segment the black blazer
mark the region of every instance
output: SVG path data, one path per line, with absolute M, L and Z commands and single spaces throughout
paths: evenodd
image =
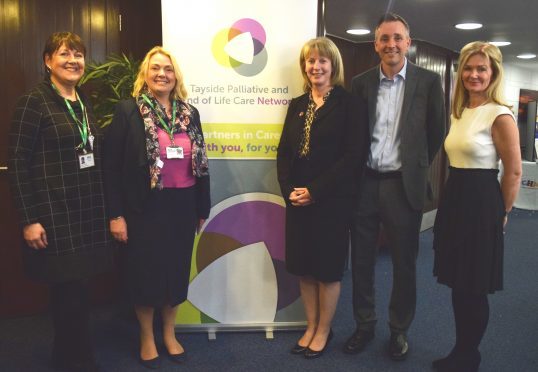
M 404 96 L 401 117 L 401 139 L 400 146 L 402 165 L 401 169 L 404 187 L 408 201 L 414 209 L 419 210 L 423 209 L 426 192 L 428 188 L 427 180 L 429 167 L 440 147 L 445 136 L 446 116 L 443 91 L 439 74 L 430 71 L 417 66 L 408 61 L 406 74 Z M 379 75 L 380 67 L 379 65 L 353 78 L 352 83 L 352 92 L 367 101 L 369 116 L 369 131 L 373 132 L 379 86 Z
M 107 130 L 105 137 L 104 154 L 105 193 L 109 217 L 123 216 L 127 213 L 140 213 L 150 192 L 150 177 L 146 146 L 145 126 L 138 107 L 134 99 L 128 99 L 117 104 L 113 119 Z M 209 175 L 196 179 L 197 210 L 198 218 L 208 218 L 210 208 Z M 193 111 L 193 119 L 190 125 L 197 125 L 202 133 L 199 113 L 192 105 Z
M 289 206 L 288 198 L 294 187 L 307 187 L 313 200 L 320 201 L 331 198 L 352 197 L 357 193 L 358 182 L 365 162 L 368 148 L 368 134 L 366 106 L 364 100 L 352 95 L 339 86 L 335 86 L 325 104 L 318 109 L 317 117 L 312 124 L 310 138 L 310 152 L 307 173 L 311 175 L 310 179 L 304 184 L 294 184 L 294 178 L 299 150 L 309 98 L 308 93 L 293 99 L 289 105 L 277 153 L 277 172 L 282 194 Z

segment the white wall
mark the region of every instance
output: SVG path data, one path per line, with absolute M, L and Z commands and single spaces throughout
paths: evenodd
M 510 64 L 503 64 L 505 75 L 505 96 L 509 104 L 514 106 L 512 110 L 517 117 L 519 98 L 519 93 L 520 89 L 525 89 L 538 90 L 538 70 L 530 69 Z

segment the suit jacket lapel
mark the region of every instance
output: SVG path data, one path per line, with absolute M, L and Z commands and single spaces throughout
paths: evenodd
M 375 127 L 376 115 L 377 100 L 378 94 L 380 81 L 379 80 L 380 67 L 373 69 L 371 73 L 367 82 L 368 106 L 369 120 L 369 124 L 370 134 L 373 133 L 374 125 Z
M 334 93 L 334 97 L 330 97 L 318 110 L 316 120 L 320 120 L 324 117 L 336 106 L 340 99 L 340 95 L 341 91 L 335 90 L 340 88 L 335 87 L 333 92 L 330 92 L 332 96 Z
M 408 61 L 407 66 L 405 84 L 403 105 L 402 103 L 401 123 L 405 123 L 412 101 L 414 97 L 417 84 L 417 70 L 413 64 Z

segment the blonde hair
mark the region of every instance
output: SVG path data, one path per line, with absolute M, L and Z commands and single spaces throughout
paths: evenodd
M 304 92 L 307 92 L 311 90 L 311 84 L 305 71 L 306 61 L 313 51 L 317 51 L 319 55 L 329 59 L 331 62 L 332 69 L 330 82 L 332 86 L 343 85 L 344 81 L 344 69 L 341 55 L 338 48 L 333 41 L 325 37 L 319 37 L 310 40 L 303 45 L 300 55 L 300 66 L 304 81 L 303 86 Z
M 161 54 L 169 58 L 173 67 L 176 80 L 176 84 L 170 95 L 170 99 L 177 99 L 186 100 L 187 96 L 187 91 L 184 85 L 182 73 L 174 57 L 161 46 L 155 46 L 147 53 L 139 68 L 139 70 L 134 85 L 132 96 L 137 98 L 146 85 L 146 81 L 145 81 L 149 67 L 149 62 L 152 57 L 157 54 Z
M 491 79 L 489 85 L 486 90 L 487 102 L 493 102 L 511 108 L 504 100 L 503 91 L 503 79 L 502 54 L 497 46 L 481 41 L 476 41 L 467 44 L 462 48 L 458 62 L 458 69 L 451 113 L 456 118 L 461 118 L 462 112 L 469 103 L 469 92 L 465 89 L 462 78 L 464 67 L 468 62 L 471 57 L 478 54 L 483 56 L 489 61 L 492 71 Z

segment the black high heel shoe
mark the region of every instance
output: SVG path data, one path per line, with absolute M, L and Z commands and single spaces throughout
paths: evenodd
M 304 352 L 304 357 L 307 359 L 314 359 L 322 356 L 329 343 L 332 339 L 333 337 L 333 333 L 332 329 L 331 329 L 327 338 L 325 345 L 322 349 L 318 351 L 310 349 L 308 346 Z
M 455 347 L 446 357 L 439 359 L 433 361 L 432 364 L 433 369 L 437 371 L 442 371 L 453 368 L 458 358 L 458 352 Z

